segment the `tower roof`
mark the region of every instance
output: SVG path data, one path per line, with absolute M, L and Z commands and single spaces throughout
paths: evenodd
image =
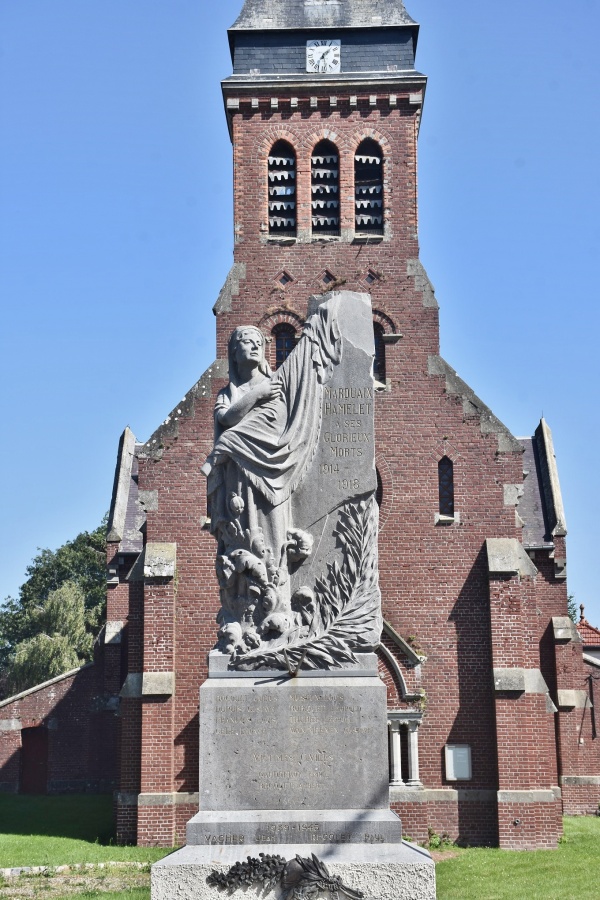
M 246 30 L 250 29 L 263 30 L 289 30 L 331 27 L 346 28 L 373 28 L 390 27 L 416 24 L 406 11 L 402 0 L 246 0 L 242 10 L 231 30 Z

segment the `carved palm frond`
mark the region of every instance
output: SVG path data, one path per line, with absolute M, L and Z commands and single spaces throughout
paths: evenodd
M 369 651 L 378 645 L 382 626 L 378 574 L 377 534 L 378 509 L 374 495 L 366 500 L 348 503 L 340 510 L 335 535 L 342 552 L 342 560 L 329 565 L 325 576 L 317 579 L 315 587 L 316 603 L 316 614 L 308 636 L 300 637 L 298 631 L 289 633 L 269 646 L 245 654 L 233 661 L 233 667 L 243 671 L 261 668 L 287 669 L 300 663 L 307 669 L 339 668 L 345 663 L 356 662 L 355 651 Z

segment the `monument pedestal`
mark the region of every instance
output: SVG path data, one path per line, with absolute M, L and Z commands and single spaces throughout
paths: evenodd
M 294 678 L 280 671 L 233 673 L 226 670 L 227 657 L 215 652 L 210 655 L 209 678 L 201 687 L 200 718 L 200 812 L 187 823 L 187 846 L 152 867 L 152 900 L 219 898 L 219 890 L 205 883 L 212 870 L 226 871 L 235 863 L 263 853 L 282 856 L 287 860 L 315 855 L 348 886 L 362 891 L 368 900 L 432 900 L 435 896 L 434 865 L 427 851 L 402 841 L 401 820 L 389 809 L 389 780 L 387 758 L 386 689 L 378 675 L 375 654 L 364 654 L 357 665 L 331 671 L 301 671 Z M 244 897 L 266 897 L 259 884 L 255 889 L 244 889 Z
M 268 895 L 260 885 L 242 889 L 232 894 L 207 885 L 207 878 L 214 871 L 226 872 L 233 865 L 249 856 L 258 857 L 259 853 L 278 854 L 292 860 L 297 855 L 308 858 L 313 853 L 325 863 L 331 875 L 339 877 L 345 885 L 362 892 L 366 900 L 435 900 L 436 894 L 434 865 L 429 852 L 412 844 L 404 842 L 397 844 L 381 844 L 376 846 L 364 844 L 340 845 L 306 844 L 226 846 L 188 846 L 152 866 L 152 900 L 217 900 L 228 897 L 252 900 L 282 900 L 282 891 L 278 888 Z M 313 894 L 314 900 L 332 900 L 328 891 Z

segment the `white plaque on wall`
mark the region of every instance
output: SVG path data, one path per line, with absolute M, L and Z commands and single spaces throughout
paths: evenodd
M 472 779 L 471 748 L 469 745 L 445 745 L 445 759 L 446 779 L 450 781 L 467 780 Z

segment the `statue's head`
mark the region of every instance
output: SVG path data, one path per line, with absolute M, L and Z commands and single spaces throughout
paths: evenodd
M 241 383 L 243 379 L 240 370 L 255 366 L 266 376 L 270 375 L 271 371 L 265 358 L 265 337 L 259 329 L 253 326 L 238 326 L 231 334 L 228 345 L 229 380 L 236 385 Z

